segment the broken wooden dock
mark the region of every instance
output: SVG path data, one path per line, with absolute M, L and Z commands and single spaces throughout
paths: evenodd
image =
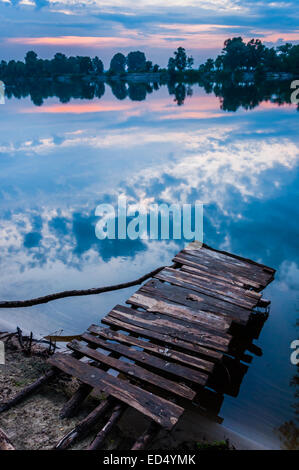
M 90 448 L 100 448 L 109 431 L 126 407 L 132 407 L 148 417 L 152 422 L 149 429 L 140 438 L 133 448 L 140 449 L 148 443 L 151 437 L 160 427 L 170 430 L 175 426 L 185 409 L 196 403 L 202 407 L 205 393 L 218 396 L 224 393 L 236 396 L 251 357 L 246 351 L 258 353 L 258 348 L 251 343 L 257 337 L 263 324 L 265 317 L 258 314 L 257 310 L 267 308 L 270 302 L 263 299 L 261 292 L 274 278 L 275 270 L 254 261 L 208 247 L 194 241 L 174 257 L 174 265 L 164 268 L 145 284 L 127 300 L 127 306 L 117 305 L 102 320 L 103 326 L 91 325 L 79 340 L 75 340 L 67 345 L 73 354 L 56 353 L 48 360 L 54 371 L 61 371 L 80 380 L 81 384 L 62 412 L 63 416 L 71 416 L 92 390 L 104 392 L 107 398 L 85 421 L 81 427 L 88 426 L 110 409 L 112 413 L 108 422 L 101 431 Z M 73 434 L 64 438 L 56 448 L 65 448 L 75 439 Z

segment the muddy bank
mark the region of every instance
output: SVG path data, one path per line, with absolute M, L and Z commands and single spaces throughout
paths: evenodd
M 40 391 L 13 408 L 0 414 L 0 427 L 4 430 L 16 449 L 23 450 L 51 449 L 64 435 L 75 427 L 105 397 L 94 395 L 90 396 L 85 401 L 76 417 L 68 419 L 60 419 L 59 414 L 63 406 L 78 386 L 78 382 L 74 379 L 70 380 L 67 376 L 62 375 L 51 383 L 44 386 Z M 259 449 L 263 447 L 258 444 L 243 438 L 193 411 L 187 411 L 177 425 L 171 432 L 161 431 L 149 447 L 153 449 L 201 448 L 203 444 L 221 442 L 220 446 L 228 447 L 224 442 L 228 438 L 230 448 L 243 449 Z M 6 365 L 0 365 L 0 401 L 5 402 L 17 394 L 23 388 L 45 373 L 49 368 L 43 355 L 37 355 L 26 356 L 17 347 L 16 342 L 6 344 Z M 130 449 L 138 436 L 145 430 L 149 422 L 144 416 L 132 409 L 128 409 L 106 440 L 104 448 L 110 450 L 117 448 L 126 450 Z M 86 437 L 73 445 L 72 449 L 84 449 L 89 445 L 106 421 L 102 419 Z

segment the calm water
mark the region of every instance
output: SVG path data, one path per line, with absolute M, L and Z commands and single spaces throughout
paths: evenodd
M 280 447 L 280 441 L 275 429 L 287 421 L 294 419 L 295 389 L 288 384 L 296 372 L 296 367 L 290 363 L 290 342 L 297 338 L 299 263 L 297 246 L 298 242 L 298 113 L 294 106 L 263 102 L 252 111 L 225 112 L 220 109 L 219 99 L 194 85 L 192 97 L 188 95 L 183 106 L 177 106 L 165 87 L 148 95 L 145 101 L 117 100 L 107 86 L 104 97 L 91 100 L 74 99 L 64 105 L 56 98 L 49 98 L 38 108 L 28 98 L 7 100 L 1 108 L 0 185 L 0 261 L 1 273 L 0 300 L 29 298 L 61 290 L 104 285 L 132 279 L 163 264 L 171 264 L 172 257 L 182 246 L 176 242 L 148 241 L 100 242 L 95 236 L 95 208 L 101 202 L 114 202 L 118 194 L 125 194 L 130 201 L 149 203 L 156 202 L 185 202 L 204 201 L 204 240 L 207 244 L 252 258 L 277 269 L 276 280 L 266 290 L 265 297 L 272 299 L 271 314 L 257 343 L 263 350 L 263 357 L 255 357 L 243 382 L 238 398 L 226 397 L 220 413 L 225 425 L 270 447 Z M 124 302 L 134 288 L 98 296 L 66 299 L 27 309 L 0 310 L 0 330 L 12 330 L 18 325 L 25 331 L 31 330 L 38 336 L 61 330 L 68 335 L 82 332 L 90 323 L 99 321 L 116 303 Z

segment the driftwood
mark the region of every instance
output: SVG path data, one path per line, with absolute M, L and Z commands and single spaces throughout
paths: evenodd
M 2 451 L 15 450 L 15 449 L 10 440 L 3 430 L 0 427 L 0 450 Z
M 13 308 L 28 307 L 40 304 L 47 303 L 59 299 L 67 297 L 80 296 L 93 295 L 122 289 L 134 286 L 142 283 L 148 279 L 156 275 L 157 273 L 165 268 L 165 266 L 156 269 L 133 281 L 131 281 L 114 285 L 88 289 L 64 291 L 33 299 L 21 301 L 4 301 L 0 302 L 0 308 Z
M 153 421 L 152 421 L 148 427 L 144 432 L 136 441 L 131 450 L 142 450 L 146 449 L 155 436 L 158 434 L 161 428 L 158 424 Z
M 54 448 L 54 450 L 61 450 L 69 448 L 73 442 L 79 438 L 83 438 L 98 421 L 113 405 L 114 401 L 109 399 L 103 401 L 89 414 L 72 430 L 66 435 L 62 438 Z
M 30 395 L 35 392 L 42 386 L 47 383 L 55 377 L 60 373 L 58 370 L 52 369 L 51 370 L 31 384 L 26 387 L 12 399 L 5 403 L 0 404 L 0 413 L 8 410 L 17 404 L 22 401 Z
M 108 434 L 112 428 L 120 418 L 126 407 L 126 405 L 120 403 L 115 406 L 111 415 L 111 416 L 106 424 L 97 435 L 93 442 L 89 446 L 88 450 L 96 450 L 101 449 L 102 446 Z

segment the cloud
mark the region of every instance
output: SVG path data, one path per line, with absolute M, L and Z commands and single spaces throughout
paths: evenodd
M 97 37 L 81 36 L 58 36 L 54 37 L 28 37 L 8 38 L 5 42 L 16 44 L 22 44 L 35 46 L 35 45 L 58 46 L 70 46 L 93 47 L 98 47 L 125 46 L 135 45 L 137 44 L 136 40 L 130 38 L 114 37 L 109 37 L 101 36 Z

